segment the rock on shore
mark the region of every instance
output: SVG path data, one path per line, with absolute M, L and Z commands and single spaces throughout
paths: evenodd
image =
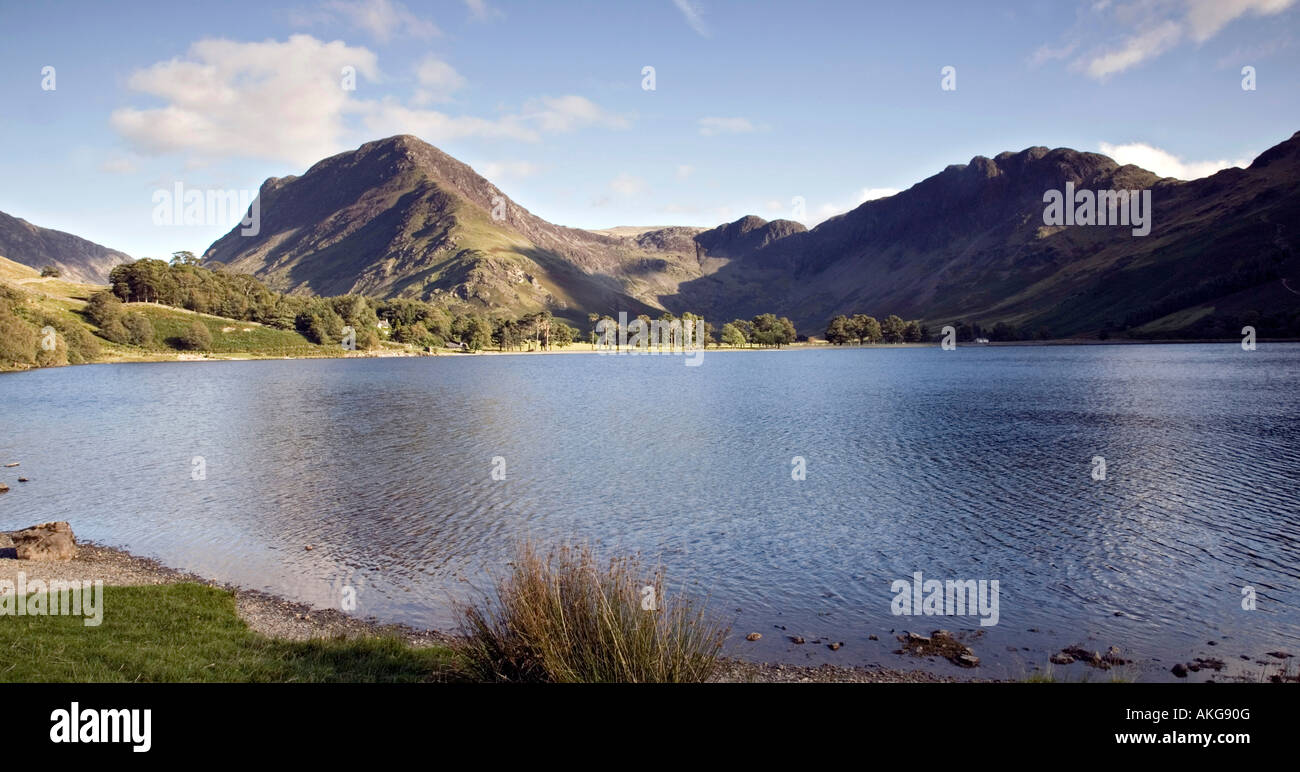
M 75 558 L 77 553 L 75 537 L 69 524 L 65 520 L 36 525 L 8 534 L 8 539 L 15 551 L 17 559 L 36 561 L 69 561 Z

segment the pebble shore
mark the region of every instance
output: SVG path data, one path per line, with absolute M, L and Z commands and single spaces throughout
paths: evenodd
M 137 586 L 192 582 L 225 589 L 234 594 L 239 615 L 255 632 L 278 639 L 303 640 L 320 637 L 394 635 L 414 646 L 444 645 L 454 641 L 453 636 L 440 632 L 355 618 L 336 610 L 324 610 L 274 595 L 217 582 L 189 573 L 170 568 L 154 560 L 137 556 L 115 548 L 80 541 L 76 558 L 68 562 L 39 562 L 0 557 L 0 579 L 14 581 L 21 570 L 29 582 L 38 579 L 45 581 L 99 579 L 107 586 Z M 713 680 L 723 683 L 827 683 L 899 683 L 944 682 L 957 680 L 923 671 L 829 665 L 807 666 L 746 662 L 728 658 Z

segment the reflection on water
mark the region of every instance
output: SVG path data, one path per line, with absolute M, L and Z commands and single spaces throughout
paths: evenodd
M 928 577 L 1000 580 L 1000 620 L 975 646 L 989 675 L 1021 673 L 1064 645 L 1111 646 L 1166 663 L 1207 653 L 1226 659 L 1300 646 L 1300 388 L 1300 345 L 1271 343 L 1250 354 L 1230 345 L 978 348 L 710 353 L 701 367 L 683 368 L 681 358 L 561 356 L 136 364 L 67 368 L 1 376 L 0 455 L 20 461 L 31 482 L 0 498 L 0 528 L 67 518 L 81 537 L 123 547 L 208 576 L 337 608 L 343 584 L 360 587 L 358 613 L 421 626 L 448 627 L 452 601 L 468 599 L 506 561 L 515 540 L 573 538 L 663 559 L 671 575 L 707 595 L 745 631 L 772 633 L 738 651 L 767 660 L 900 663 L 891 631 L 978 628 L 976 619 L 892 617 L 890 583 L 920 570 Z M 847 642 L 839 652 L 787 643 L 774 627 Z M 1258 611 L 1240 609 L 1242 586 L 1258 590 Z M 1090 478 L 1092 456 L 1106 458 L 1107 480 Z M 792 457 L 806 458 L 807 479 L 792 480 Z M 506 480 L 490 478 L 496 456 L 506 459 Z M 206 480 L 191 479 L 193 457 L 205 460 Z

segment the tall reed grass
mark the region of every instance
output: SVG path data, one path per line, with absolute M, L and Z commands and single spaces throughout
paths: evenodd
M 468 676 L 478 681 L 539 682 L 707 682 L 718 666 L 721 647 L 731 628 L 717 621 L 704 605 L 681 593 L 668 593 L 662 568 L 645 569 L 639 557 L 619 557 L 602 564 L 588 546 L 565 545 L 543 552 L 533 543 L 522 544 L 510 572 L 496 582 L 495 594 L 481 605 L 461 607 L 462 640 L 456 647 Z

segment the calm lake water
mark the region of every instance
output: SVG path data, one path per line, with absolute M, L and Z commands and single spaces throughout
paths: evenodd
M 899 657 L 893 631 L 980 630 L 977 617 L 894 616 L 891 583 L 921 570 L 926 578 L 999 580 L 999 622 L 969 642 L 983 661 L 978 675 L 1020 677 L 1064 646 L 1118 647 L 1138 659 L 1141 678 L 1165 678 L 1172 663 L 1209 655 L 1256 673 L 1270 650 L 1300 651 L 1300 344 L 1264 344 L 1252 353 L 1231 345 L 867 349 L 707 353 L 700 367 L 684 367 L 681 356 L 514 356 L 100 365 L 0 375 L 0 461 L 22 461 L 2 477 L 14 490 L 0 497 L 0 529 L 66 518 L 81 538 L 121 547 L 206 576 L 337 608 L 343 585 L 359 588 L 358 615 L 448 630 L 453 602 L 472 598 L 521 538 L 589 541 L 610 552 L 641 551 L 735 622 L 731 652 L 768 661 L 862 663 L 956 671 L 951 664 Z M 1241 609 L 1244 586 L 1256 588 L 1257 610 Z M 1105 457 L 1106 480 L 1093 480 L 1093 456 Z M 795 456 L 806 461 L 806 480 L 791 479 Z M 504 458 L 506 480 L 493 480 L 494 457 Z M 204 458 L 206 479 L 192 479 L 195 456 Z M 1083 664 L 1057 672 L 1082 679 Z

